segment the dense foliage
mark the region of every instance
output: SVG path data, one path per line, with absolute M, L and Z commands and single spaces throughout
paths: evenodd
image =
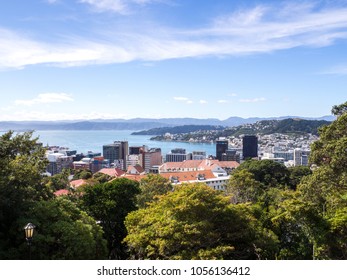
M 269 231 L 264 230 L 246 205 L 233 205 L 229 203 L 229 199 L 204 184 L 196 184 L 181 185 L 176 187 L 174 192 L 169 193 L 145 208 L 129 214 L 126 220 L 126 225 L 129 232 L 125 240 L 129 247 L 131 256 L 136 259 L 256 259 L 273 258 L 276 250 L 276 236 Z
M 46 151 L 37 143 L 37 139 L 32 139 L 32 132 L 15 135 L 11 130 L 0 137 L 0 259 L 25 259 L 30 257 L 24 236 L 24 226 L 29 222 L 36 224 L 36 235 L 32 245 L 33 251 L 32 258 L 37 259 L 96 259 L 105 257 L 105 241 L 101 238 L 102 230 L 92 218 L 68 201 L 55 199 L 52 192 L 61 187 L 64 180 L 59 177 L 48 180 L 43 176 L 47 163 L 44 155 Z M 94 249 L 87 249 L 91 244 Z
M 121 178 L 109 182 L 93 185 L 87 185 L 84 189 L 80 201 L 80 207 L 97 220 L 104 230 L 104 235 L 108 243 L 109 258 L 114 259 L 122 259 L 126 258 L 126 254 L 125 247 L 122 241 L 127 234 L 124 224 L 125 217 L 132 211 L 136 210 L 136 196 L 140 192 L 137 181 Z
M 148 203 L 152 202 L 168 192 L 173 190 L 173 186 L 171 184 L 169 180 L 159 175 L 150 174 L 145 178 L 143 178 L 140 182 L 140 192 L 137 196 L 137 203 L 139 208 L 143 208 L 147 207 Z

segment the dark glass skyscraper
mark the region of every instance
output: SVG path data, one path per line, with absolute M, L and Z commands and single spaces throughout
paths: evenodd
M 228 149 L 228 140 L 217 140 L 216 143 L 216 158 L 220 161 L 222 161 L 222 156 Z
M 255 158 L 258 157 L 258 140 L 257 136 L 253 135 L 248 135 L 243 137 L 243 159 Z

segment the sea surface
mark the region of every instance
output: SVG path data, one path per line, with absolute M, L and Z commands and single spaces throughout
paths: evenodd
M 89 151 L 102 153 L 102 146 L 106 144 L 110 144 L 116 141 L 128 141 L 130 146 L 140 146 L 145 145 L 151 148 L 161 148 L 163 156 L 175 148 L 185 148 L 187 153 L 194 151 L 205 151 L 207 155 L 215 155 L 216 151 L 216 144 L 202 143 L 171 142 L 165 141 L 152 141 L 149 139 L 153 136 L 145 135 L 130 135 L 134 131 L 122 130 L 109 130 L 101 131 L 97 130 L 85 131 L 77 130 L 79 131 L 35 131 L 34 136 L 39 138 L 39 142 L 43 143 L 43 145 L 66 147 L 72 150 L 77 150 L 78 153 L 86 153 Z

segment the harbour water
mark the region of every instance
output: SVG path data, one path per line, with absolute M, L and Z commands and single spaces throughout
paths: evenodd
M 87 130 L 89 131 L 81 130 L 72 131 L 35 131 L 33 136 L 39 137 L 39 141 L 45 145 L 67 147 L 71 150 L 77 150 L 78 153 L 85 153 L 89 151 L 102 153 L 102 146 L 106 144 L 110 144 L 116 141 L 128 141 L 130 146 L 140 146 L 145 145 L 151 148 L 161 148 L 163 156 L 175 148 L 182 148 L 186 149 L 186 152 L 199 151 L 206 151 L 206 155 L 215 155 L 216 151 L 215 144 L 203 143 L 195 143 L 159 141 L 153 141 L 149 139 L 153 136 L 145 135 L 130 135 L 134 131 L 122 130 L 113 131 L 115 130 Z

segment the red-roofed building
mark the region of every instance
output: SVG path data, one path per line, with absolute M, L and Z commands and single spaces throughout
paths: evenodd
M 129 180 L 133 180 L 139 182 L 144 178 L 148 177 L 147 176 L 146 174 L 140 175 L 133 175 L 127 174 L 123 177 L 129 179 Z
M 87 181 L 83 179 L 77 179 L 79 180 L 74 180 L 70 181 L 70 187 L 74 189 L 76 189 L 85 184 L 86 184 Z
M 100 170 L 99 173 L 105 174 L 111 176 L 109 177 L 117 178 L 125 175 L 125 172 L 122 170 L 118 168 L 104 168 Z
M 144 175 L 145 173 L 145 171 L 143 167 L 139 165 L 135 165 L 135 166 L 130 165 L 127 170 L 127 174 L 134 175 Z
M 226 184 L 230 177 L 228 175 L 222 176 L 215 175 L 211 170 L 202 170 L 198 171 L 174 172 L 169 172 L 158 174 L 161 176 L 170 180 L 172 184 L 193 183 L 199 182 L 201 183 L 205 183 L 212 188 L 216 190 L 224 190 Z M 128 175 L 123 176 L 131 180 L 139 181 L 148 175 L 132 175 L 126 174 Z
M 68 195 L 69 193 L 69 191 L 65 189 L 60 189 L 62 190 L 59 190 L 55 192 L 54 193 L 55 197 L 56 196 Z
M 180 172 L 195 171 L 212 170 L 212 172 L 219 174 L 230 174 L 231 171 L 240 165 L 235 161 L 224 161 L 204 159 L 205 160 L 188 160 L 181 162 L 169 162 L 165 163 L 159 167 L 159 174 L 170 172 Z

